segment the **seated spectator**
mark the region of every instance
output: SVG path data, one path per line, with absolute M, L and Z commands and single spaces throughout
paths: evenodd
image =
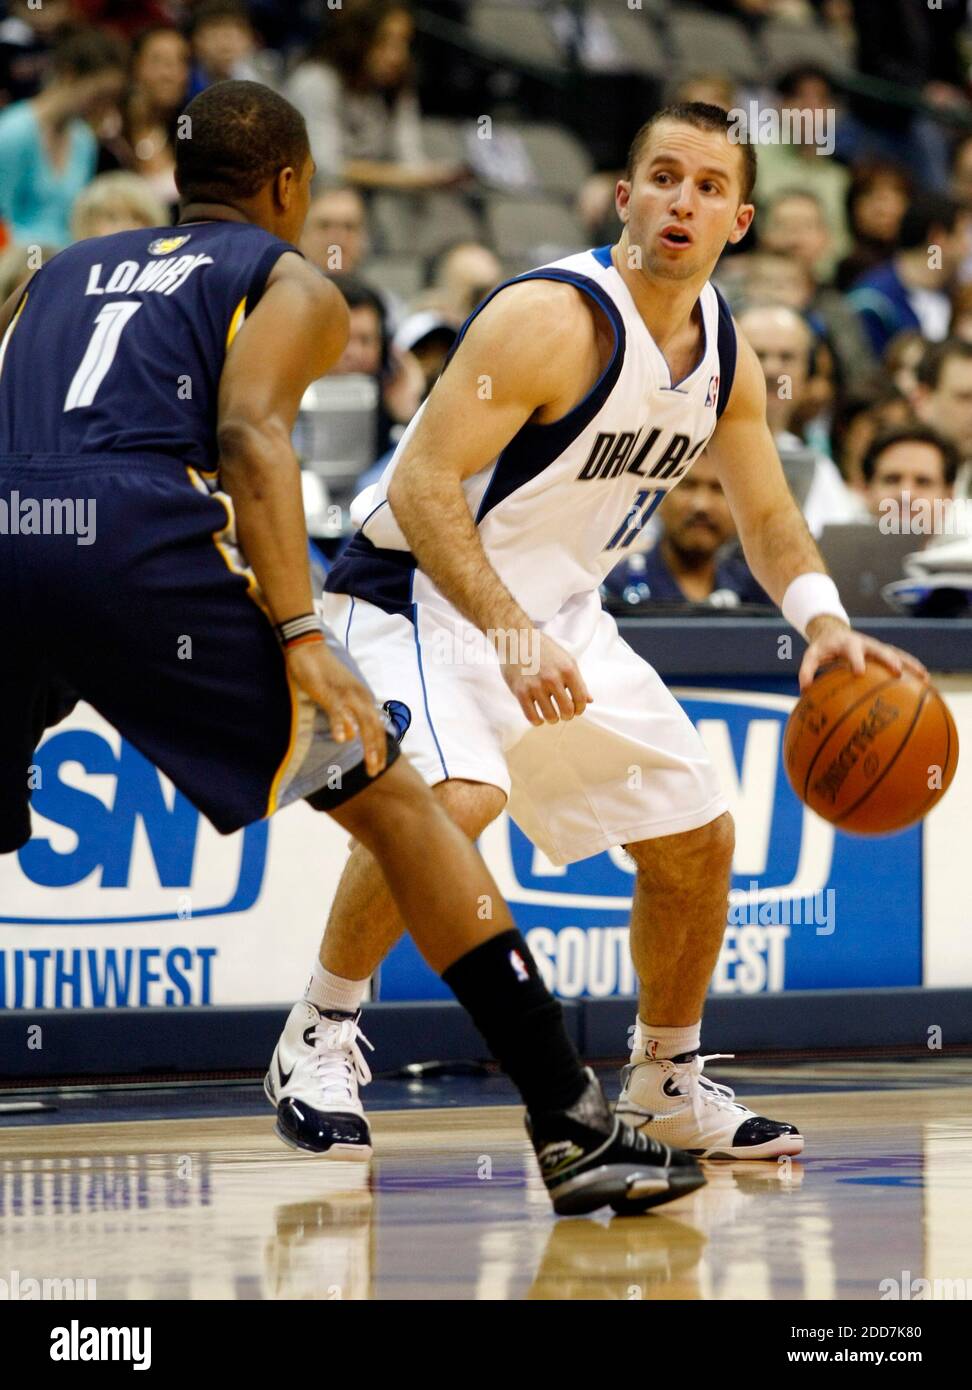
M 269 74 L 257 63 L 258 45 L 246 7 L 237 0 L 204 0 L 192 12 L 189 31 L 193 59 L 187 97 L 188 101 L 212 83 L 230 79 L 266 82 Z
M 160 200 L 174 209 L 179 199 L 174 178 L 175 157 L 174 152 L 178 118 L 185 105 L 189 76 L 189 46 L 178 29 L 168 26 L 157 26 L 141 32 L 133 42 L 129 85 L 118 129 L 102 131 L 102 141 L 107 153 L 102 162 L 103 168 L 122 167 L 142 175 Z
M 71 0 L 46 0 L 42 5 L 30 0 L 8 0 L 6 16 L 0 23 L 0 107 L 34 97 L 40 90 L 48 74 L 53 48 L 65 35 L 73 20 Z
M 76 199 L 71 218 L 72 239 L 77 240 L 140 228 L 152 228 L 168 224 L 167 210 L 141 176 L 123 171 L 114 171 L 96 176 Z
M 367 212 L 365 202 L 359 190 L 350 184 L 324 187 L 311 201 L 301 238 L 300 248 L 306 257 L 327 275 L 356 274 L 361 270 L 370 249 L 367 227 Z
M 916 413 L 924 422 L 938 431 L 956 450 L 961 468 L 961 474 L 957 491 L 962 496 L 972 494 L 972 379 L 972 343 L 955 337 L 927 349 L 917 371 Z
M 913 407 L 917 398 L 918 384 L 917 372 L 929 345 L 918 330 L 910 329 L 897 334 L 888 345 L 881 363 L 896 387 Z
M 972 284 L 967 284 L 957 291 L 953 298 L 953 308 L 949 331 L 949 336 L 957 338 L 972 344 Z
M 400 0 L 350 0 L 331 15 L 319 41 L 293 74 L 286 94 L 306 117 L 313 156 L 320 174 L 370 188 L 417 190 L 447 187 L 467 177 L 462 165 L 428 161 L 422 145 L 420 110 L 413 83 L 411 48 L 415 27 L 408 7 Z
M 892 163 L 878 161 L 855 166 L 846 199 L 848 220 L 853 244 L 850 253 L 837 265 L 836 288 L 845 291 L 863 274 L 890 259 L 898 247 L 901 224 L 913 196 L 910 178 L 901 167 Z
M 722 608 L 745 603 L 771 604 L 771 600 L 754 578 L 734 541 L 737 534 L 715 465 L 703 451 L 684 478 L 665 499 L 658 511 L 661 535 L 652 550 L 632 556 L 613 570 L 606 580 L 607 591 L 633 601 L 709 603 Z
M 850 247 L 846 205 L 850 176 L 848 170 L 813 142 L 789 143 L 759 143 L 758 150 L 759 169 L 755 193 L 756 204 L 764 204 L 785 189 L 801 188 L 815 194 L 824 212 L 831 241 L 829 254 L 835 258 L 845 255 Z M 781 76 L 778 84 L 783 108 L 812 113 L 815 123 L 822 118 L 826 128 L 832 124 L 836 101 L 827 73 L 812 65 L 802 65 Z
M 901 227 L 900 248 L 891 260 L 859 277 L 849 293 L 850 302 L 859 315 L 874 352 L 881 356 L 892 338 L 905 329 L 916 329 L 931 342 L 941 341 L 947 334 L 951 311 L 950 292 L 972 237 L 972 213 L 966 213 L 947 195 L 927 194 L 919 196 L 905 214 Z
M 401 432 L 400 427 L 408 423 L 422 401 L 425 390 L 425 377 L 420 366 L 410 353 L 394 350 L 388 332 L 382 302 L 374 290 L 351 276 L 336 280 L 348 304 L 350 312 L 349 340 L 343 354 L 332 370 L 333 375 L 356 373 L 370 375 L 380 382 L 381 390 L 376 456 L 384 454 Z
M 393 347 L 400 352 L 408 352 L 417 361 L 423 372 L 425 380 L 424 398 L 434 385 L 457 338 L 460 326 L 458 321 L 444 317 L 433 310 L 425 310 L 409 315 L 400 326 L 393 337 Z
M 820 229 L 825 230 L 819 206 L 811 194 L 783 193 L 774 202 L 767 227 L 761 235 L 762 251 L 740 258 L 747 265 L 744 280 L 745 298 L 748 303 L 780 303 L 804 315 L 819 338 L 826 340 L 830 350 L 838 360 L 842 379 L 849 389 L 860 390 L 873 378 L 876 368 L 875 359 L 859 319 L 842 294 L 830 287 L 821 287 L 815 278 L 813 264 Z M 798 226 L 798 218 L 806 223 L 817 222 L 816 232 Z
M 831 435 L 833 455 L 845 480 L 855 495 L 863 494 L 865 488 L 860 464 L 875 436 L 890 428 L 918 423 L 910 402 L 894 384 L 886 384 L 856 395 L 848 395 L 840 404 L 833 417 Z
M 797 432 L 799 414 L 804 408 L 812 367 L 813 334 L 805 320 L 797 313 L 781 306 L 750 307 L 739 316 L 737 324 L 758 355 L 767 384 L 767 420 L 781 455 L 806 452 L 806 444 Z M 824 525 L 857 519 L 861 509 L 833 461 L 819 450 L 815 450 L 813 475 L 803 506 L 808 528 L 817 536 Z
M 916 503 L 930 503 L 952 499 L 958 463 L 957 453 L 948 440 L 927 425 L 912 425 L 884 432 L 875 438 L 862 460 L 868 510 L 875 519 L 892 518 L 897 522 L 903 509 L 909 509 Z
M 0 216 L 8 223 L 13 240 L 27 243 L 45 242 L 61 247 L 70 241 L 70 211 L 76 196 L 96 172 L 97 142 L 88 120 L 97 120 L 108 105 L 118 99 L 124 84 L 124 57 L 116 41 L 97 31 L 81 30 L 60 41 L 53 55 L 49 79 L 36 97 L 16 103 L 0 112 Z
M 367 261 L 370 250 L 367 207 L 360 191 L 351 184 L 337 184 L 322 189 L 312 200 L 300 239 L 300 248 L 304 255 L 324 273 L 340 281 L 342 275 L 367 276 Z M 393 333 L 406 314 L 406 306 L 399 296 L 376 283 L 370 282 L 370 286 L 382 301 L 389 331 Z
M 958 140 L 952 152 L 951 167 L 950 193 L 956 201 L 966 206 L 972 206 L 972 132 L 968 132 Z
M 493 251 L 480 242 L 459 241 L 443 248 L 429 261 L 426 273 L 427 289 L 416 298 L 413 309 L 434 309 L 446 317 L 456 319 L 461 324 L 494 287 L 505 279 L 501 263 Z
M 777 192 L 759 212 L 759 243 L 761 248 L 792 257 L 808 270 L 818 286 L 829 283 L 835 269 L 835 259 L 831 234 L 823 205 L 815 192 L 796 188 L 786 188 Z

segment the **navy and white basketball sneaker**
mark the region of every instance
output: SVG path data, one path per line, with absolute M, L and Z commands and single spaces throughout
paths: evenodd
M 293 1006 L 263 1082 L 266 1096 L 277 1111 L 275 1132 L 285 1143 L 307 1153 L 340 1160 L 369 1160 L 372 1154 L 370 1130 L 357 1089 L 371 1080 L 371 1072 L 358 1044 L 372 1047 L 359 1028 L 360 1011 L 354 1014 L 335 1010 L 321 1011 L 304 999 Z
M 623 1090 L 616 1106 L 616 1115 L 639 1132 L 663 1143 L 675 1144 L 698 1157 L 708 1159 L 765 1159 L 802 1153 L 805 1140 L 794 1125 L 760 1116 L 736 1100 L 733 1090 L 702 1075 L 705 1061 L 733 1054 L 687 1055 L 671 1060 L 653 1059 L 648 1056 L 638 1027 L 630 1064 L 622 1069 Z
M 612 1115 L 593 1072 L 588 1069 L 589 1086 L 569 1110 L 527 1115 L 526 1122 L 543 1179 L 557 1215 L 584 1215 L 608 1205 L 619 1215 L 633 1215 L 672 1201 L 705 1185 L 706 1178 L 694 1158 L 633 1130 Z

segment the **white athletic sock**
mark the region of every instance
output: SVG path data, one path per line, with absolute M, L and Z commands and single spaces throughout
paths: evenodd
M 688 1052 L 698 1051 L 700 1044 L 701 1020 L 693 1024 L 679 1027 L 665 1027 L 646 1023 L 638 1016 L 632 1044 L 632 1060 L 659 1060 L 670 1059 Z
M 356 1012 L 364 997 L 368 984 L 368 980 L 352 981 L 335 975 L 323 968 L 319 960 L 315 960 L 312 974 L 304 994 L 304 998 L 321 1010 L 337 1010 L 352 1013 Z

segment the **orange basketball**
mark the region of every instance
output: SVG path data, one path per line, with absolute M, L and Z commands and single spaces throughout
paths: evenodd
M 858 676 L 845 663 L 834 663 L 822 669 L 792 711 L 785 731 L 783 751 L 786 773 L 797 796 L 819 815 L 841 829 L 863 835 L 895 832 L 916 823 L 942 798 L 954 775 L 959 752 L 956 725 L 936 687 L 905 670 L 899 677 L 872 659 L 867 659 L 865 674 Z

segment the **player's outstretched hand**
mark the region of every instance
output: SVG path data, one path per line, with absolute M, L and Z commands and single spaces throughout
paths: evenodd
M 829 615 L 822 615 L 810 621 L 808 628 L 809 644 L 800 667 L 799 682 L 801 691 L 808 688 L 820 667 L 829 662 L 843 660 L 848 662 L 855 674 L 864 674 L 865 660 L 869 657 L 885 666 L 895 675 L 900 675 L 905 668 L 924 680 L 929 675 L 922 663 L 905 651 L 853 630 L 840 619 Z
M 576 663 L 570 655 L 548 636 L 535 629 L 530 632 L 529 652 L 518 652 L 517 656 L 524 655 L 527 659 L 501 662 L 503 676 L 530 723 L 536 726 L 570 719 L 583 713 L 592 698 Z
M 324 643 L 313 643 L 291 648 L 285 653 L 291 678 L 329 717 L 332 735 L 337 742 L 344 743 L 360 736 L 365 754 L 365 766 L 372 778 L 384 769 L 387 756 L 386 730 L 381 716 L 368 689 L 335 657 Z

